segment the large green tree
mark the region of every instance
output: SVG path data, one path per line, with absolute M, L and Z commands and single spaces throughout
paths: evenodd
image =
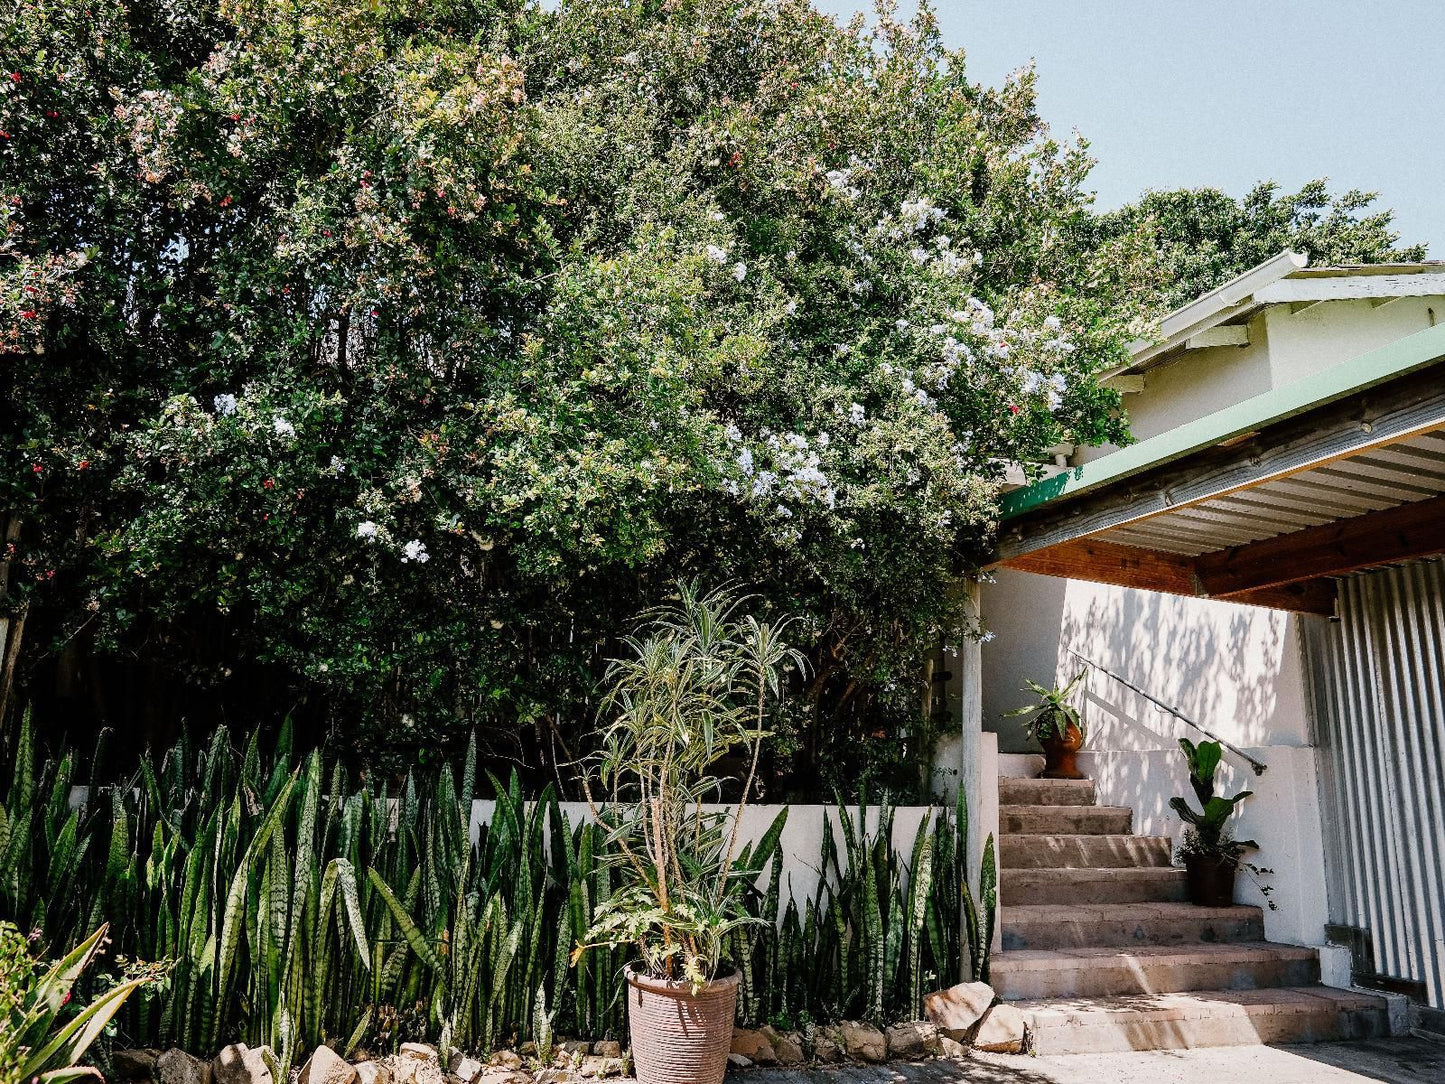
M 990 545 L 1003 463 L 1038 460 L 1052 443 L 1125 439 L 1117 401 L 1092 375 L 1118 362 L 1135 321 L 1145 249 L 1129 228 L 1081 247 L 1090 216 L 1085 150 L 1052 141 L 1036 114 L 1031 74 L 991 90 L 970 81 L 926 11 L 912 22 L 840 27 L 799 0 L 573 0 L 550 9 L 520 0 L 23 0 L 0 15 L 0 224 L 1 509 L 12 532 L 6 613 L 28 615 L 18 672 L 33 677 L 54 658 L 102 719 L 222 717 L 282 708 L 346 734 L 368 755 L 440 743 L 476 724 L 495 750 L 545 758 L 588 717 L 593 687 L 617 631 L 681 575 L 751 585 L 771 612 L 794 616 L 813 663 L 783 730 L 825 774 L 835 751 L 916 742 L 922 654 L 962 633 L 952 587 Z
M 1427 252 L 1424 245 L 1400 246 L 1391 210 L 1374 208 L 1378 194 L 1353 190 L 1332 197 L 1325 179 L 1314 180 L 1295 193 L 1283 193 L 1275 182 L 1260 182 L 1240 200 L 1212 188 L 1151 191 L 1135 202 L 1089 222 L 1086 245 L 1137 236 L 1142 229 L 1153 241 L 1156 253 L 1153 293 L 1162 312 L 1175 308 L 1286 249 L 1307 253 L 1315 266 L 1423 261 Z

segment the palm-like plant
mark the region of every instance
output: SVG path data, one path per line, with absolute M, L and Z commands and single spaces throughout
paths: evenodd
M 1070 701 L 1086 672 L 1081 671 L 1066 686 L 1049 688 L 1026 678 L 1028 689 L 1034 692 L 1038 698 L 1037 702 L 1004 713 L 1004 717 L 1026 717 L 1023 727 L 1028 736 L 1040 741 L 1056 737 L 1063 740 L 1070 725 L 1078 728 L 1081 734 L 1085 733 L 1084 725 L 1079 711 Z
M 748 600 L 726 588 L 704 594 L 696 584 L 679 583 L 677 602 L 647 614 L 642 633 L 625 639 L 628 656 L 615 660 L 608 672 L 609 690 L 602 703 L 601 749 L 588 766 L 587 797 L 614 850 L 622 881 L 574 952 L 574 961 L 592 946 L 635 945 L 645 972 L 658 978 L 683 979 L 699 988 L 717 974 L 727 934 L 751 919 L 735 889 L 741 875 L 734 864 L 741 818 L 750 796 L 770 707 L 781 698 L 784 671 L 805 666 L 805 658 L 782 640 L 787 621 L 769 623 L 739 612 Z M 735 808 L 729 814 L 703 807 L 722 798 L 724 780 L 713 773 L 718 761 L 741 750 L 750 766 Z

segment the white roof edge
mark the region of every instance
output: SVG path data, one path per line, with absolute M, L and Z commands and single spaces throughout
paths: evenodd
M 1287 302 L 1419 295 L 1445 292 L 1445 262 L 1422 262 L 1405 264 L 1309 267 L 1308 254 L 1286 250 L 1164 316 L 1159 323 L 1160 338 L 1137 340 L 1129 345 L 1132 361 L 1101 374 L 1102 381 L 1146 366 L 1160 356 L 1173 351 L 1192 336 L 1266 305 Z
M 1255 292 L 1307 267 L 1309 261 L 1308 254 L 1285 250 L 1280 253 L 1164 316 L 1160 322 L 1161 339 L 1139 339 L 1128 346 L 1133 358 L 1133 365 L 1120 367 L 1104 375 L 1102 379 L 1119 374 L 1136 365 L 1144 363 L 1176 346 L 1184 339 L 1225 321 L 1247 307 Z

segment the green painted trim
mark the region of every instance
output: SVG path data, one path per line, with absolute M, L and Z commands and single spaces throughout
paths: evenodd
M 1032 485 L 1005 494 L 1001 500 L 1001 519 L 1011 519 L 1047 503 L 1072 498 L 1322 406 L 1425 367 L 1445 357 L 1445 324 L 1404 338 L 1340 364 L 1324 372 L 1256 396 Z

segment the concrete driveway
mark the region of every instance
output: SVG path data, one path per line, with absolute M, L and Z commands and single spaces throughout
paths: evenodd
M 1222 1081 L 1252 1081 L 1264 1084 L 1445 1084 L 1445 1045 L 1409 1037 L 1288 1047 L 1247 1046 L 1176 1051 L 1147 1051 L 1118 1054 L 1055 1055 L 1038 1057 L 976 1054 L 966 1060 L 802 1070 L 754 1069 L 728 1075 L 735 1084 L 1128 1084 L 1218 1084 Z

